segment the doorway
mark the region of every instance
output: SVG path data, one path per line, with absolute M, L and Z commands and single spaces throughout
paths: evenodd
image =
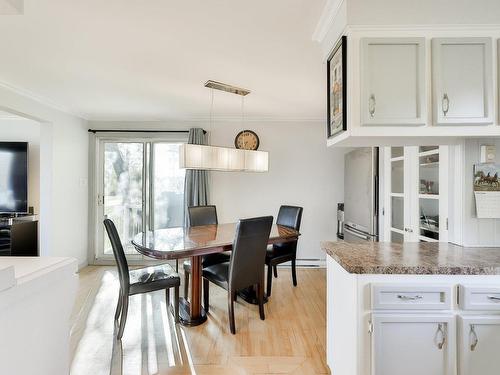
M 125 135 L 105 135 L 96 137 L 96 190 L 97 196 L 95 201 L 97 217 L 96 223 L 95 258 L 96 262 L 110 260 L 113 256 L 111 245 L 102 224 L 104 219 L 108 218 L 114 221 L 121 239 L 123 247 L 128 259 L 138 261 L 144 260 L 131 243 L 136 234 L 151 230 L 183 226 L 184 216 L 184 186 L 185 170 L 179 168 L 179 146 L 187 141 L 187 133 L 166 135 L 162 134 L 141 139 Z

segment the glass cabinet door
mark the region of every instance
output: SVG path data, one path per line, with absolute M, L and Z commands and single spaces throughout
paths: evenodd
M 405 184 L 404 151 L 404 147 L 391 147 L 390 152 L 390 202 L 390 241 L 400 243 L 404 242 L 405 215 L 404 188 Z
M 419 237 L 421 241 L 439 241 L 440 223 L 439 201 L 440 195 L 440 159 L 439 146 L 419 146 L 418 161 L 419 164 L 418 169 L 419 197 L 418 201 L 419 215 Z

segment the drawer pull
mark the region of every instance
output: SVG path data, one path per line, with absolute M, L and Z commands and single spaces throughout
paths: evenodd
M 439 322 L 436 334 L 436 340 L 440 335 L 441 339 L 437 344 L 438 349 L 441 350 L 442 350 L 445 344 L 446 340 L 446 336 L 443 325 L 444 324 L 440 323 Z
M 494 302 L 500 303 L 500 297 L 494 296 L 487 296 L 488 299 Z
M 423 298 L 422 296 L 418 295 L 413 296 L 401 295 L 397 295 L 397 298 L 406 301 L 410 301 L 419 300 Z
M 477 335 L 475 331 L 475 326 L 471 324 L 470 327 L 470 336 L 471 336 L 473 340 L 470 346 L 470 350 L 473 351 L 474 351 L 478 343 L 478 339 Z

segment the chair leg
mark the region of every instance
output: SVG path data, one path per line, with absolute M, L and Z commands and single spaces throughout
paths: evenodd
M 257 284 L 257 288 L 259 307 L 259 312 L 260 318 L 261 320 L 265 320 L 264 305 L 264 286 L 263 281 L 262 279 L 261 283 Z
M 179 321 L 179 286 L 176 286 L 174 290 L 174 314 L 175 322 L 178 323 Z
M 115 315 L 115 321 L 119 321 L 117 320 L 119 319 L 122 307 L 123 299 L 121 291 L 120 291 L 117 304 Z
M 176 267 L 176 271 L 178 274 L 179 270 L 179 260 L 177 259 L 175 261 Z
M 272 267 L 269 263 L 268 267 L 267 276 L 267 296 L 269 297 L 271 296 L 272 280 Z
M 209 280 L 204 278 L 203 279 L 203 301 L 205 312 L 208 313 L 209 311 Z
M 169 288 L 167 288 L 165 290 L 166 300 L 166 304 L 167 312 L 170 305 L 170 292 Z
M 278 277 L 277 270 L 277 266 L 275 266 L 277 265 L 273 266 L 274 276 L 276 279 Z
M 235 326 L 234 307 L 234 300 L 235 292 L 233 291 L 229 291 L 228 294 L 228 310 L 229 316 L 230 330 L 232 334 L 235 334 Z
M 296 268 L 296 261 L 294 258 L 291 263 L 292 263 L 292 277 L 293 285 L 296 286 L 297 286 Z
M 188 299 L 189 278 L 189 271 L 188 273 L 185 269 L 184 271 L 184 298 Z
M 123 299 L 122 304 L 123 302 L 122 308 L 118 334 L 117 333 L 117 338 L 120 340 L 122 338 L 124 330 L 128 312 L 129 296 L 123 296 L 122 299 Z

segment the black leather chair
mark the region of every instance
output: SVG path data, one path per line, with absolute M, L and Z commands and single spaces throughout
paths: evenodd
M 272 272 L 274 269 L 274 276 L 277 277 L 277 265 L 286 262 L 291 261 L 292 271 L 292 277 L 293 285 L 297 286 L 296 271 L 296 259 L 297 241 L 296 241 L 279 244 L 276 244 L 267 250 L 265 263 L 268 267 L 267 276 L 267 296 L 271 296 L 272 282 Z M 300 230 L 301 221 L 303 209 L 302 207 L 282 205 L 280 208 L 276 224 L 292 228 L 298 231 Z
M 192 206 L 188 207 L 188 213 L 189 225 L 193 226 L 214 225 L 218 224 L 216 206 L 212 205 L 208 205 L 204 206 Z M 202 257 L 202 267 L 204 267 L 229 261 L 231 255 L 223 253 L 217 253 L 213 254 L 209 254 Z M 184 279 L 184 296 L 187 296 L 189 285 L 189 276 L 191 272 L 191 262 L 188 260 L 183 263 L 185 281 Z
M 118 233 L 114 224 L 110 219 L 105 219 L 104 224 L 112 246 L 113 252 L 118 268 L 120 284 L 120 291 L 115 316 L 115 322 L 117 322 L 121 316 L 117 338 L 121 340 L 123 333 L 127 317 L 128 309 L 129 296 L 137 294 L 146 293 L 164 289 L 166 290 L 166 296 L 167 312 L 170 299 L 170 288 L 174 288 L 174 309 L 175 321 L 179 322 L 179 295 L 180 277 L 169 264 L 165 264 L 133 270 L 129 272 L 128 263 Z
M 220 263 L 203 268 L 203 285 L 204 307 L 207 313 L 209 310 L 209 281 L 227 290 L 228 292 L 228 304 L 230 328 L 231 333 L 235 335 L 234 303 L 237 291 L 250 286 L 255 286 L 258 296 L 260 319 L 265 320 L 264 307 L 264 268 L 265 254 L 273 220 L 272 216 L 239 220 L 229 262 Z

